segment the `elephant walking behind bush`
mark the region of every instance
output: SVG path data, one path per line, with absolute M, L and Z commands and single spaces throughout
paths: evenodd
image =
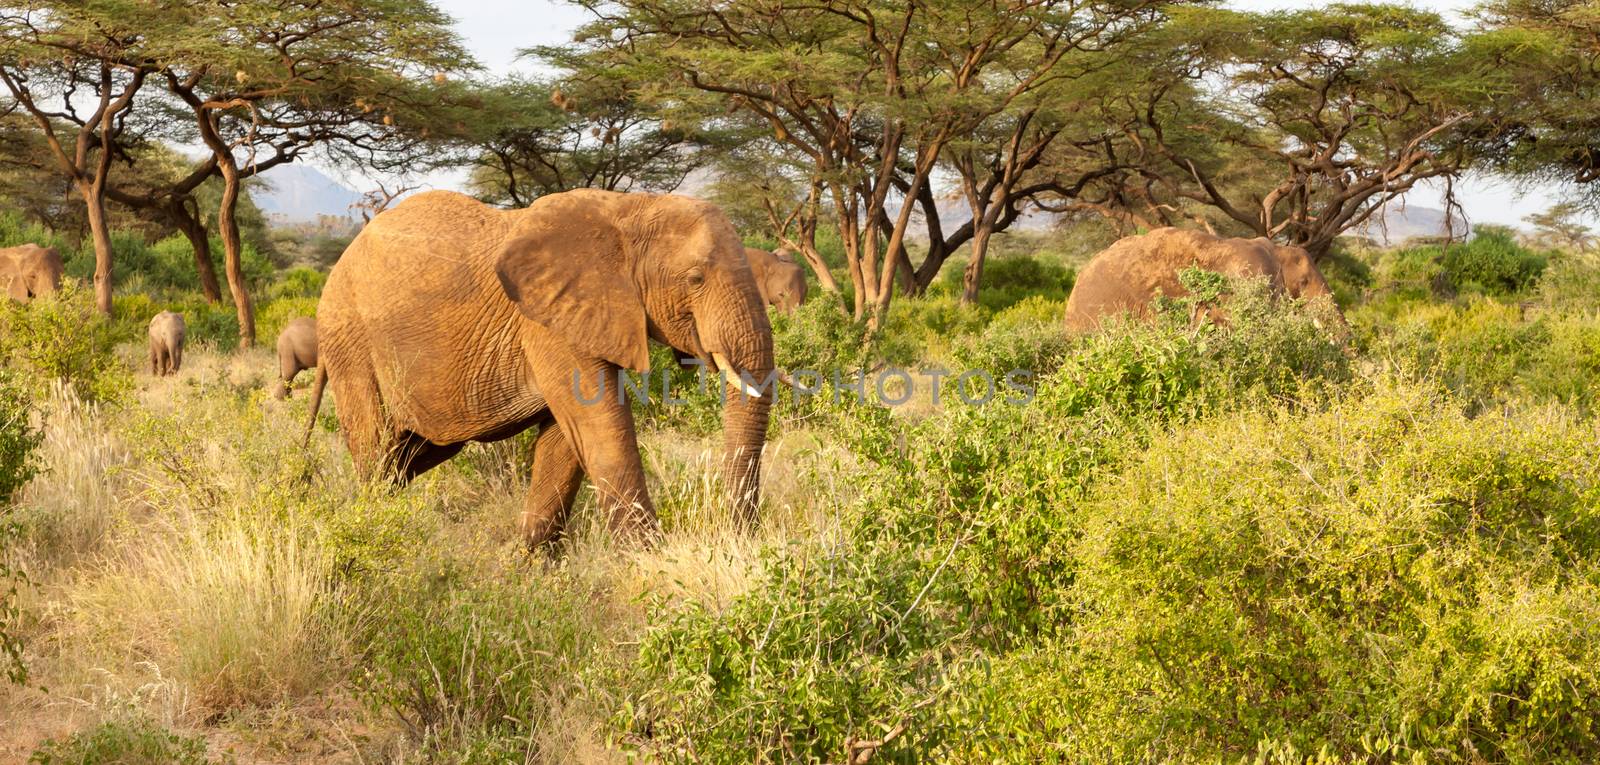
M 333 386 L 341 431 L 359 472 L 405 481 L 457 454 L 467 442 L 505 439 L 533 426 L 539 429 L 521 527 L 530 545 L 559 535 L 584 475 L 592 482 L 615 531 L 648 536 L 656 527 L 630 409 L 616 394 L 617 370 L 647 370 L 651 339 L 714 368 L 764 381 L 773 371 L 771 328 L 740 241 L 724 214 L 708 203 L 682 197 L 581 190 L 543 197 L 526 209 L 503 212 L 451 191 L 418 194 L 373 220 L 349 246 L 330 274 L 317 311 L 318 372 L 311 392 L 313 422 L 324 384 Z M 730 393 L 724 412 L 724 473 L 739 518 L 753 521 L 771 396 Z

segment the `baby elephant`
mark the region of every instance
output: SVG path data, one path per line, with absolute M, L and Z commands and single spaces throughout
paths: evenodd
M 183 347 L 185 342 L 186 326 L 182 315 L 171 311 L 164 311 L 153 318 L 149 327 L 149 356 L 152 375 L 165 376 L 176 373 L 181 367 Z
M 293 379 L 300 371 L 317 367 L 316 322 L 313 318 L 299 317 L 287 323 L 277 339 L 277 354 L 280 367 L 281 385 L 275 393 L 275 397 L 281 399 L 290 395 L 290 385 Z

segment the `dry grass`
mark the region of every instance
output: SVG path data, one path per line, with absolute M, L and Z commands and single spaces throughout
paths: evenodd
M 197 710 L 208 714 L 235 708 L 297 701 L 337 676 L 348 656 L 349 641 L 337 619 L 345 614 L 333 585 L 331 559 L 314 535 L 295 523 L 277 525 L 232 514 L 212 522 L 186 518 L 168 533 L 150 535 L 149 543 L 129 549 L 64 589 L 62 622 L 78 644 L 89 646 L 101 665 L 111 669 L 131 658 L 178 683 Z
M 26 604 L 37 620 L 28 638 L 34 676 L 46 689 L 0 691 L 0 759 L 25 756 L 38 741 L 108 719 L 148 719 L 236 751 L 242 761 L 413 761 L 426 758 L 395 719 L 351 703 L 361 672 L 361 642 L 382 634 L 370 598 L 408 569 L 452 568 L 515 587 L 564 589 L 582 607 L 581 629 L 603 636 L 600 657 L 622 667 L 656 604 L 690 600 L 720 608 L 756 584 L 766 549 L 803 537 L 837 534 L 835 511 L 851 497 L 851 460 L 819 436 L 797 429 L 767 445 L 762 527 L 754 532 L 736 527 L 714 478 L 719 439 L 689 439 L 664 431 L 641 436 L 653 496 L 665 522 L 665 537 L 650 550 L 618 546 L 608 539 L 585 491 L 564 548 L 554 557 L 526 553 L 514 523 L 528 479 L 526 442 L 479 445 L 402 491 L 358 486 L 336 435 L 319 429 L 308 451 L 298 447 L 307 397 L 275 402 L 267 392 L 273 361 L 264 350 L 225 355 L 199 348 L 173 378 L 137 375 L 133 400 L 121 408 L 89 408 L 62 390 L 44 406 L 46 472 L 24 490 L 25 559 L 34 583 Z M 575 676 L 550 677 L 541 715 L 526 732 L 529 752 L 560 752 L 567 762 L 618 762 L 627 759 L 607 741 L 617 690 L 594 686 L 605 681 Z M 352 580 L 350 559 L 372 565 Z

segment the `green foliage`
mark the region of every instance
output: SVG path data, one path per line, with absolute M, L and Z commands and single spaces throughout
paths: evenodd
M 1539 279 L 1547 264 L 1546 256 L 1521 246 L 1510 232 L 1490 227 L 1482 227 L 1468 242 L 1443 245 L 1421 245 L 1383 254 L 1377 276 L 1390 290 L 1412 299 L 1434 293 L 1471 292 L 1498 295 L 1519 293 L 1533 286 Z
M 1473 289 L 1492 294 L 1510 294 L 1520 292 L 1531 286 L 1537 281 L 1547 264 L 1545 256 L 1527 249 L 1516 243 L 1513 232 L 1481 226 L 1474 237 L 1466 243 L 1445 248 L 1441 262 L 1444 272 L 1460 290 Z
M 1334 245 L 1317 267 L 1328 283 L 1338 305 L 1343 306 L 1354 305 L 1362 296 L 1364 291 L 1372 287 L 1375 281 L 1372 266 L 1342 239 Z
M 368 651 L 369 668 L 361 687 L 371 703 L 398 716 L 417 740 L 447 761 L 478 763 L 521 761 L 532 748 L 531 734 L 579 681 L 586 659 L 606 638 L 586 625 L 584 600 L 572 595 L 574 583 L 557 581 L 534 584 L 476 580 L 469 574 L 447 571 L 424 575 L 417 581 L 395 581 L 399 590 L 383 597 Z
M 1588 761 L 1600 753 L 1597 619 L 1600 473 L 1591 457 L 1594 427 L 1551 417 L 1490 415 L 1473 420 L 1424 389 L 1380 386 L 1309 414 L 1291 408 L 1225 417 L 1157 439 L 1146 453 L 1093 491 L 1078 511 L 1083 530 L 1070 541 L 1076 624 L 1062 639 L 1000 662 L 992 693 L 968 714 L 1006 715 L 1019 741 L 1002 735 L 977 744 L 973 752 L 1026 760 L 1028 750 L 1099 760 L 1232 759 L 1254 752 L 1264 742 L 1367 755 L 1378 760 Z
M 641 684 L 652 687 L 623 721 L 674 751 L 692 750 L 702 762 L 739 762 L 764 758 L 814 760 L 836 759 L 847 741 L 884 738 L 886 730 L 902 730 L 879 754 L 891 761 L 939 760 L 941 751 L 960 750 L 975 728 L 1007 730 L 1004 713 L 962 720 L 940 717 L 981 678 L 982 663 L 1039 640 L 1070 634 L 1076 564 L 1068 548 L 1082 526 L 1074 508 L 1099 475 L 1133 458 L 1153 428 L 1192 420 L 1227 405 L 1262 402 L 1349 374 L 1340 350 L 1295 305 L 1275 302 L 1254 282 L 1236 290 L 1230 327 L 1195 329 L 1175 323 L 1140 324 L 1079 338 L 1067 351 L 1059 371 L 1007 392 L 1013 400 L 980 407 L 950 404 L 926 419 L 906 426 L 889 418 L 858 420 L 840 434 L 870 467 L 859 479 L 862 495 L 845 542 L 772 550 L 762 585 L 720 612 L 693 606 L 663 613 L 640 647 Z M 1037 325 L 1025 309 L 995 331 Z M 1315 354 L 1298 351 L 1300 344 L 1328 349 Z
M 1549 265 L 1539 280 L 1538 287 L 1539 297 L 1546 306 L 1557 310 L 1590 309 L 1600 307 L 1600 254 L 1590 253 L 1557 253 L 1551 257 Z
M 887 363 L 905 366 L 913 364 L 926 357 L 937 358 L 948 355 L 950 344 L 954 338 L 980 331 L 989 319 L 989 310 L 980 306 L 961 306 L 957 294 L 931 292 L 920 297 L 899 299 L 892 303 L 884 329 L 877 337 L 874 355 Z
M 256 323 L 259 341 L 266 347 L 273 348 L 278 335 L 290 320 L 300 317 L 315 317 L 319 302 L 316 296 L 307 297 L 278 297 L 259 304 L 256 316 Z
M 38 467 L 34 454 L 44 435 L 36 429 L 32 422 L 33 399 L 28 390 L 15 373 L 0 369 L 0 507 L 4 507 L 25 484 L 37 473 Z
M 18 631 L 21 613 L 17 602 L 18 586 L 23 580 L 23 573 L 12 565 L 9 552 L 20 529 L 9 509 L 9 504 L 18 492 L 37 474 L 39 467 L 35 453 L 44 437 L 32 424 L 32 396 L 12 372 L 0 370 L 0 665 L 3 676 L 15 683 L 27 682 L 27 670 L 22 660 L 22 646 Z
M 63 740 L 50 740 L 31 755 L 29 762 L 35 765 L 204 765 L 209 762 L 204 741 L 174 733 L 148 721 L 140 720 L 128 722 L 105 722 L 87 730 L 78 732 Z
M 37 392 L 42 392 L 52 380 L 62 380 L 73 386 L 80 397 L 92 401 L 117 400 L 131 386 L 129 372 L 114 355 L 115 345 L 123 339 L 117 326 L 96 311 L 91 296 L 67 282 L 58 293 L 24 304 L 8 301 L 0 305 L 0 358 L 32 379 Z
M 952 346 L 951 361 L 958 370 L 980 369 L 1002 376 L 1014 370 L 1027 370 L 1037 375 L 1047 373 L 1059 367 L 1069 348 L 1063 322 L 1064 304 L 1060 301 L 1034 295 L 998 313 L 980 332 L 959 336 Z
M 296 298 L 313 300 L 319 297 L 327 279 L 327 273 L 311 268 L 300 266 L 279 273 L 268 289 L 266 296 L 268 301 Z
M 1484 407 L 1525 396 L 1554 399 L 1588 412 L 1600 403 L 1600 387 L 1593 373 L 1600 365 L 1600 319 L 1585 311 L 1543 313 L 1529 316 L 1522 307 L 1479 296 L 1456 304 L 1416 304 L 1401 312 L 1386 324 L 1372 330 L 1371 351 L 1410 373 L 1438 379 L 1474 407 Z
M 835 370 L 851 370 L 865 368 L 873 358 L 867 342 L 867 331 L 864 323 L 855 321 L 836 301 L 826 294 L 818 294 L 788 315 L 776 314 L 772 316 L 775 364 L 780 368 L 789 370 L 806 369 L 828 372 Z
M 989 257 L 985 263 L 978 298 L 979 305 L 997 313 L 1029 297 L 1063 302 L 1070 293 L 1075 280 L 1075 272 L 1053 259 L 1023 255 L 1016 255 L 1008 257 Z M 959 261 L 945 264 L 940 277 L 939 292 L 954 295 L 961 294 L 964 275 L 964 264 Z

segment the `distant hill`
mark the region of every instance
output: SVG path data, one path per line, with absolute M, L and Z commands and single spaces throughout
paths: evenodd
M 1471 226 L 1458 215 L 1451 221 L 1443 210 L 1412 204 L 1406 205 L 1391 203 L 1362 225 L 1349 231 L 1350 234 L 1367 238 L 1382 246 L 1397 245 L 1414 238 L 1434 238 L 1450 236 L 1461 240 L 1471 236 Z
M 281 223 L 315 222 L 322 216 L 357 218 L 350 205 L 360 200 L 362 195 L 311 166 L 299 163 L 292 163 L 272 168 L 261 175 L 269 188 L 254 190 L 251 197 L 272 222 Z

